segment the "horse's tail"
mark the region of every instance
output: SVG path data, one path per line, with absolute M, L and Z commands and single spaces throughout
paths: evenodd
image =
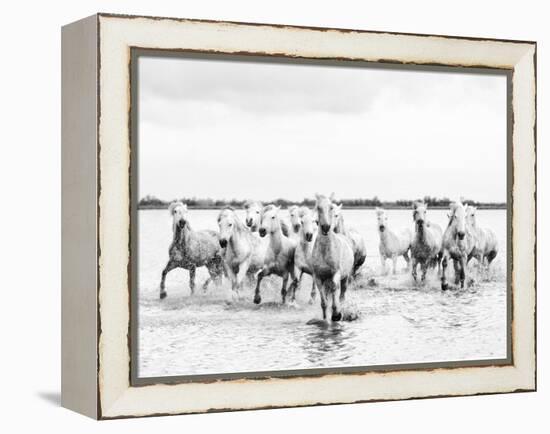
M 352 278 L 356 278 L 360 269 L 365 262 L 367 254 L 365 244 L 362 238 L 358 238 L 356 245 L 356 248 L 354 254 L 354 264 L 352 272 Z

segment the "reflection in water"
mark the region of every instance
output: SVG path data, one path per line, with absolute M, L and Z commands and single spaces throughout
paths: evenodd
M 139 302 L 139 376 L 189 375 L 236 372 L 428 362 L 452 360 L 474 360 L 506 357 L 506 278 L 503 255 L 498 257 L 491 272 L 478 276 L 472 266 L 472 285 L 462 290 L 441 291 L 438 277 L 432 273 L 425 285 L 416 285 L 404 268 L 404 261 L 398 264 L 400 274 L 380 276 L 375 218 L 373 211 L 349 211 L 345 219 L 364 235 L 369 255 L 362 275 L 348 291 L 344 310 L 357 312 L 360 317 L 355 321 L 332 324 L 322 322 L 319 301 L 312 305 L 308 304 L 311 281 L 308 275 L 304 280 L 296 304 L 280 305 L 280 278 L 274 277 L 266 278 L 262 295 L 263 303 L 258 306 L 252 303 L 253 291 L 250 287 L 235 298 L 227 282 L 220 288 L 211 287 L 207 292 L 189 296 L 187 271 L 174 270 L 167 280 L 168 298 L 158 301 L 158 284 L 171 236 L 171 227 L 164 211 L 145 211 L 140 213 Z M 505 252 L 505 211 L 491 212 L 478 216 L 490 220 L 486 225 L 494 229 Z M 215 223 L 215 211 L 192 211 L 195 228 L 202 228 Z M 409 212 L 393 211 L 388 214 L 394 225 L 404 227 L 411 221 Z M 206 272 L 200 268 L 196 273 L 199 285 L 206 277 Z M 446 214 L 433 212 L 431 217 L 440 223 Z
M 353 340 L 353 335 L 355 334 L 351 328 L 346 328 L 346 324 L 338 323 L 337 324 L 320 321 L 316 326 L 312 324 L 311 331 L 307 333 L 302 341 L 305 356 L 312 365 L 322 367 L 330 365 L 336 362 L 344 362 L 349 359 L 354 351 Z

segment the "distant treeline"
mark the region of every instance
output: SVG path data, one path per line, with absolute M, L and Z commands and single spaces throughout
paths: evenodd
M 419 200 L 423 200 L 429 207 L 436 208 L 448 208 L 452 201 L 448 198 L 439 198 L 427 196 L 418 199 L 408 200 L 385 201 L 375 196 L 371 198 L 338 199 L 338 203 L 342 203 L 345 208 L 366 208 L 383 207 L 387 209 L 396 209 L 411 208 L 414 201 Z M 187 204 L 188 208 L 201 209 L 220 209 L 227 206 L 235 208 L 242 208 L 246 200 L 233 199 L 229 200 L 217 200 L 209 198 L 184 198 L 175 199 Z M 147 195 L 138 202 L 138 209 L 166 209 L 171 201 L 165 201 L 151 195 Z M 280 206 L 284 208 L 294 205 L 312 207 L 315 203 L 315 198 L 306 198 L 301 201 L 292 201 L 281 198 L 268 201 L 264 201 L 265 204 L 270 203 Z M 477 207 L 481 209 L 506 209 L 506 203 L 479 202 L 465 198 L 463 198 L 463 202 Z

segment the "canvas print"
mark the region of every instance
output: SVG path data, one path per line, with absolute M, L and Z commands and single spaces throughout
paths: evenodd
M 509 234 L 507 76 L 498 72 L 455 69 L 388 67 L 348 62 L 316 62 L 263 58 L 157 53 L 139 55 L 132 81 L 134 121 L 133 284 L 131 301 L 136 321 L 132 327 L 134 376 L 140 379 L 203 376 L 280 374 L 403 366 L 453 366 L 458 364 L 495 363 L 509 358 L 509 331 L 508 238 Z

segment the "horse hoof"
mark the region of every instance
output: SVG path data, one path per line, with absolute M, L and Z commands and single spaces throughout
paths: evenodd
M 448 284 L 446 283 L 442 283 L 441 285 L 441 289 L 444 291 L 448 290 Z
M 257 294 L 254 298 L 254 300 L 253 300 L 255 304 L 260 304 L 261 302 L 261 297 L 258 295 Z
M 167 294 L 165 291 L 161 291 L 160 293 L 160 297 L 161 301 L 162 299 L 166 298 Z
M 336 321 L 341 321 L 342 317 L 342 313 L 340 312 L 336 313 L 333 313 L 331 318 L 332 320 L 333 321 L 338 322 Z

